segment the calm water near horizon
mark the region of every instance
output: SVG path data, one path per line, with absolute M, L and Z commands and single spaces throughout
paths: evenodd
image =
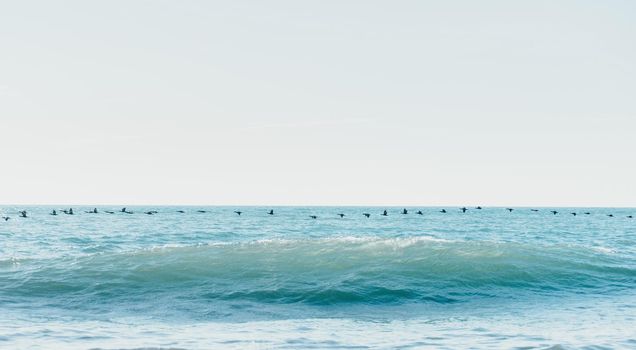
M 74 207 L 75 215 L 64 215 L 60 206 L 0 206 L 0 216 L 11 216 L 8 221 L 0 220 L 0 349 L 124 349 L 147 348 L 206 349 L 298 349 L 315 348 L 396 349 L 441 348 L 636 349 L 636 218 L 636 208 L 555 208 L 560 214 L 549 213 L 552 208 L 516 208 L 512 213 L 502 208 L 469 209 L 465 214 L 456 208 L 408 207 L 408 215 L 400 214 L 402 207 L 128 207 L 134 214 L 119 213 L 120 207 L 98 207 L 99 214 L 84 213 L 93 207 Z M 28 218 L 18 218 L 18 210 L 27 210 Z M 142 213 L 156 209 L 154 216 Z M 58 216 L 48 215 L 55 208 Z M 389 216 L 380 215 L 385 208 Z

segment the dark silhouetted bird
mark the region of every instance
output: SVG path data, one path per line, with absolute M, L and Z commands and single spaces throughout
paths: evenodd
M 270 215 L 274 215 L 274 211 L 272 210 L 271 210 L 267 213 Z
M 506 211 L 507 209 L 510 213 L 511 212 L 515 209 L 511 208 L 506 208 Z
M 370 213 L 363 213 L 364 216 L 368 218 L 370 217 Z
M 558 213 L 558 211 L 553 210 L 550 212 L 554 214 L 553 215 L 559 214 Z
M 206 213 L 206 211 L 204 210 L 197 210 L 198 213 Z
M 578 214 L 575 212 L 570 213 L 571 215 L 575 216 Z
M 536 212 L 540 211 L 537 209 L 531 209 L 531 211 Z
M 403 209 L 402 212 L 402 214 L 406 215 L 407 213 L 408 215 L 408 210 L 407 209 Z
M 583 213 L 586 215 L 590 215 L 592 213 L 588 212 Z
M 317 219 L 317 216 L 315 215 L 310 215 L 309 217 L 313 219 Z
M 20 211 L 19 214 L 19 216 L 23 218 L 27 218 L 27 212 L 25 211 Z
M 481 206 L 477 206 L 475 209 L 480 210 L 483 208 Z
M 420 209 L 419 212 L 418 210 L 416 214 L 421 215 L 423 215 L 423 213 Z
M 241 211 L 235 211 L 233 212 L 240 216 L 242 213 Z
M 446 213 L 448 212 L 444 209 L 440 210 L 440 213 Z
M 49 214 L 54 216 L 58 215 L 56 211 L 57 210 L 51 210 L 53 211 Z
M 629 215 L 626 217 L 631 219 L 634 217 L 631 215 Z
M 606 216 L 610 217 L 614 217 L 614 215 L 613 214 L 609 214 Z
M 5 219 L 3 220 L 8 221 L 10 218 L 11 217 L 3 216 L 2 219 Z
M 382 214 L 382 216 L 388 216 L 388 214 L 387 210 L 384 210 Z
M 462 207 L 462 208 L 459 209 L 464 213 L 468 210 L 466 207 Z
M 340 214 L 336 214 L 342 218 L 346 215 L 342 213 L 338 213 Z
M 185 213 L 185 211 L 183 210 L 179 210 L 176 212 L 181 213 Z

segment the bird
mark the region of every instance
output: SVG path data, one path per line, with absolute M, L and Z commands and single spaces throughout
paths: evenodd
M 233 212 L 240 216 L 242 213 L 241 211 L 235 211 Z
M 408 210 L 404 208 L 402 211 L 403 216 L 404 215 L 408 214 Z
M 179 213 L 185 213 L 185 211 L 181 210 L 176 211 Z
M 558 214 L 558 211 L 553 210 L 550 212 L 554 215 Z
M 388 214 L 387 210 L 384 210 L 382 214 L 382 216 L 388 216 Z
M 198 213 L 206 213 L 206 211 L 204 210 L 197 210 Z
M 511 208 L 506 208 L 506 211 L 507 209 L 510 213 L 511 212 L 515 209 Z
M 346 215 L 344 213 L 340 213 L 336 215 L 340 216 L 342 218 Z
M 590 215 L 592 213 L 588 212 L 583 213 L 586 215 Z
M 444 209 L 440 210 L 440 213 L 446 213 L 448 212 Z
M 536 212 L 540 211 L 537 209 L 531 209 L 531 211 Z
M 98 213 L 97 208 L 92 209 L 94 210 L 86 211 L 86 213 L 92 214 L 96 214 Z
M 71 208 L 67 209 L 69 210 L 62 210 L 64 214 L 70 215 L 74 215 L 73 209 Z
M 274 215 L 274 211 L 272 210 L 271 209 L 268 213 L 268 215 Z
M 481 206 L 477 206 L 475 209 L 480 210 L 483 208 Z
M 310 215 L 309 217 L 313 219 L 317 219 L 317 216 L 315 215 Z
M 631 215 L 629 215 L 626 217 L 631 219 L 634 217 Z
M 614 215 L 613 214 L 609 214 L 606 216 L 610 217 L 614 217 Z
M 105 211 L 105 213 L 111 214 L 115 214 L 114 213 L 113 211 Z
M 368 218 L 370 217 L 370 213 L 363 213 L 364 216 Z
M 575 216 L 578 214 L 575 212 L 570 213 L 571 215 Z
M 464 213 L 468 210 L 466 207 L 462 207 L 462 208 L 459 209 Z
M 19 213 L 20 217 L 25 218 L 27 218 L 27 212 L 23 210 L 24 211 L 20 211 Z
M 151 211 L 147 211 L 147 212 L 144 213 L 148 215 L 152 215 L 156 212 Z
M 420 209 L 419 212 L 418 210 L 416 214 L 421 215 L 423 215 L 423 213 Z
M 123 213 L 132 214 L 134 213 L 131 211 L 127 211 L 127 208 L 125 207 L 121 209 L 122 214 Z
M 54 216 L 58 215 L 56 211 L 57 210 L 51 210 L 53 211 L 49 214 Z
M 11 218 L 6 216 L 5 216 L 1 217 L 6 221 L 7 221 Z

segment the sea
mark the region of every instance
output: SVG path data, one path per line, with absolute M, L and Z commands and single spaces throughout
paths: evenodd
M 529 208 L 471 207 L 464 213 L 457 207 L 203 207 L 135 206 L 121 213 L 121 206 L 101 206 L 92 214 L 93 206 L 75 206 L 73 216 L 61 212 L 69 206 L 1 206 L 0 225 L 0 349 L 636 349 L 636 218 L 636 208 Z M 25 209 L 27 217 L 22 219 L 17 213 Z

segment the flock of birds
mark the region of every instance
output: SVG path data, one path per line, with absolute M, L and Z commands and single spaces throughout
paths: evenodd
M 72 207 L 68 209 L 62 209 L 59 213 L 56 209 L 51 211 L 49 215 L 56 216 L 62 213 L 68 215 L 76 215 Z M 18 218 L 29 218 L 26 210 L 18 211 Z M 125 207 L 118 212 L 125 214 L 134 214 L 134 212 L 129 210 Z M 97 208 L 84 212 L 87 214 L 98 214 L 100 213 Z M 150 215 L 158 214 L 158 211 L 154 210 L 150 211 L 144 211 L 143 214 Z M 410 213 L 405 207 L 399 214 L 406 215 Z M 462 213 L 466 213 L 469 209 L 465 207 L 459 208 Z M 388 212 L 386 209 L 379 215 L 384 216 L 389 216 Z M 270 209 L 266 214 L 274 216 L 274 210 Z M 361 214 L 368 218 L 373 214 L 365 212 Z M 4 221 L 8 221 L 12 217 L 6 216 L 1 217 Z M 339 213 L 336 215 L 343 219 L 346 215 L 343 213 Z M 555 210 L 550 210 L 549 212 L 554 215 L 560 214 Z M 109 214 L 115 214 L 114 211 L 105 210 L 104 213 Z M 244 212 L 237 210 L 233 212 L 239 216 Z M 423 211 L 419 210 L 414 214 L 420 215 L 424 215 Z M 318 215 L 309 215 L 309 218 L 313 219 L 317 219 Z M 448 213 L 447 209 L 441 209 L 439 213 Z M 511 213 L 516 209 L 510 208 L 504 208 Z M 576 216 L 582 213 L 571 212 L 570 215 Z M 482 210 L 482 206 L 476 206 L 474 210 Z M 198 213 L 206 213 L 206 210 L 197 210 Z M 591 215 L 591 212 L 583 212 L 582 215 Z M 633 215 L 627 215 L 626 218 L 633 219 Z M 534 212 L 538 212 L 540 209 L 529 209 Z M 178 213 L 187 213 L 183 210 L 177 210 Z M 614 214 L 605 214 L 609 217 L 614 217 Z

